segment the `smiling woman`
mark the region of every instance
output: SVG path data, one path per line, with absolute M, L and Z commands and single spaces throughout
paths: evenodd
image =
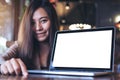
M 0 56 L 0 69 L 2 74 L 10 74 L 15 75 L 13 74 L 20 75 L 22 72 L 22 75 L 26 76 L 28 75 L 27 70 L 28 69 L 48 69 L 50 56 L 52 48 L 54 37 L 58 27 L 59 26 L 57 14 L 55 9 L 53 5 L 47 0 L 33 0 L 30 4 L 25 11 L 25 12 L 21 20 L 20 26 L 18 34 L 18 38 L 14 43 L 8 50 L 4 55 Z M 16 68 L 17 66 L 17 70 Z

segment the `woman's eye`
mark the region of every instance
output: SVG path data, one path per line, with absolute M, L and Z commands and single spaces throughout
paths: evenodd
M 40 24 L 41 22 L 42 24 L 47 22 L 47 20 L 45 18 L 44 20 L 40 20 Z

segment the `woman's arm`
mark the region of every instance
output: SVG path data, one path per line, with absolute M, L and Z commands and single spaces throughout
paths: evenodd
M 13 75 L 17 75 L 21 74 L 25 76 L 29 75 L 28 74 L 27 69 L 24 63 L 20 58 L 15 58 L 17 57 L 18 49 L 18 45 L 16 41 L 15 44 L 14 44 L 10 47 L 6 53 L 1 56 L 0 57 L 0 65 L 1 63 L 0 69 L 1 73 L 6 75 L 10 74 Z

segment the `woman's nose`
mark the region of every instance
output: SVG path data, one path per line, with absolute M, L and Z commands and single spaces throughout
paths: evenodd
M 36 26 L 36 30 L 42 30 L 43 28 L 41 24 L 39 23 L 37 23 Z

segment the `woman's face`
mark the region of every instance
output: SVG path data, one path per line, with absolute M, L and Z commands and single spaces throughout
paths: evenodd
M 32 22 L 32 28 L 35 34 L 34 35 L 37 40 L 41 42 L 45 41 L 48 37 L 49 35 L 49 30 L 51 23 L 51 22 L 47 13 L 43 8 L 39 8 L 33 13 Z

